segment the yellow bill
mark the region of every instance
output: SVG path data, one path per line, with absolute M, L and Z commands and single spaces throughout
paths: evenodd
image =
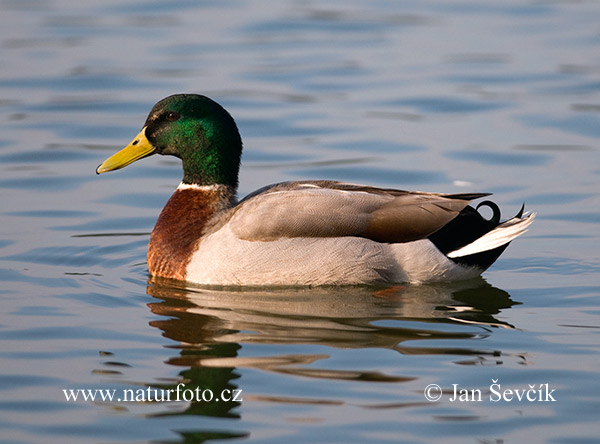
M 96 169 L 96 173 L 98 174 L 119 169 L 124 167 L 142 158 L 153 154 L 156 150 L 148 140 L 145 134 L 146 128 L 145 126 L 130 144 L 107 159 Z

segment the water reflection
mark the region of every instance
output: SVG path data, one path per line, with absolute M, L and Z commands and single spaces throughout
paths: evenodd
M 164 336 L 176 341 L 179 352 L 168 360 L 168 364 L 184 368 L 179 375 L 188 388 L 210 388 L 214 393 L 241 388 L 236 381 L 240 376 L 236 369 L 245 368 L 311 378 L 352 381 L 407 382 L 416 379 L 414 375 L 387 374 L 379 371 L 327 368 L 327 347 L 338 349 L 382 348 L 395 350 L 404 355 L 447 355 L 468 356 L 472 365 L 489 360 L 496 362 L 502 351 L 474 349 L 472 340 L 458 348 L 455 341 L 483 338 L 490 335 L 495 327 L 515 328 L 496 317 L 499 312 L 516 304 L 507 292 L 491 286 L 482 279 L 453 284 L 418 286 L 400 286 L 381 288 L 355 287 L 234 290 L 215 290 L 182 287 L 180 283 L 159 279 L 151 279 L 146 291 L 158 301 L 149 304 L 152 313 L 166 317 L 149 323 L 162 331 Z M 221 403 L 192 403 L 184 413 L 225 417 L 237 417 L 234 408 L 239 404 L 233 401 Z M 260 349 L 263 354 L 247 356 L 253 352 L 239 353 L 245 344 L 260 344 L 273 346 Z M 315 353 L 290 353 L 290 345 L 315 345 Z M 326 403 L 335 401 L 324 399 L 285 400 L 285 402 L 303 402 Z M 434 345 L 448 340 L 449 347 Z M 429 347 L 426 341 L 436 341 Z

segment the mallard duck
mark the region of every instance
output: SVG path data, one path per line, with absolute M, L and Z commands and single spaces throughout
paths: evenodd
M 513 218 L 500 223 L 500 211 L 497 205 L 487 200 L 472 208 L 469 202 L 490 195 L 486 193 L 443 194 L 380 188 L 328 180 L 294 181 L 265 186 L 240 200 L 236 197 L 242 148 L 242 140 L 233 118 L 222 106 L 205 96 L 192 94 L 178 94 L 167 97 L 154 105 L 142 129 L 129 145 L 103 162 L 96 170 L 98 174 L 122 168 L 137 160 L 155 154 L 176 156 L 182 160 L 183 179 L 163 209 L 151 234 L 147 256 L 149 272 L 155 276 L 183 280 L 200 285 L 235 286 L 293 286 L 394 283 L 420 283 L 469 279 L 478 276 L 494 262 L 512 240 L 526 231 L 536 215 L 521 211 Z M 488 221 L 477 211 L 482 205 L 491 208 L 493 215 Z

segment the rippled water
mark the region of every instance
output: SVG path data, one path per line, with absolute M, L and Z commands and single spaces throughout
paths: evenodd
M 191 443 L 225 440 L 263 443 L 352 442 L 596 442 L 600 429 L 599 351 L 600 93 L 600 6 L 592 1 L 422 1 L 276 2 L 24 1 L 0 1 L 0 221 L 0 443 Z M 223 104 L 237 120 L 245 143 L 240 195 L 275 181 L 305 178 L 339 179 L 390 187 L 450 192 L 491 191 L 507 217 L 517 212 L 523 201 L 539 215 L 530 232 L 512 244 L 483 279 L 450 285 L 361 288 L 234 291 L 195 289 L 149 278 L 145 261 L 147 240 L 157 215 L 182 176 L 176 159 L 149 158 L 118 172 L 96 177 L 94 167 L 136 135 L 154 101 L 174 92 L 202 92 Z M 168 391 L 178 387 L 207 394 L 236 393 L 239 399 L 185 402 L 67 401 L 63 390 Z M 442 399 L 428 402 L 424 392 L 427 386 Z M 515 398 L 532 387 L 529 401 Z

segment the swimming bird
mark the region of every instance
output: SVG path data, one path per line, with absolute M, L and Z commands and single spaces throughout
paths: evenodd
M 443 194 L 392 189 L 327 180 L 291 181 L 265 186 L 240 200 L 236 197 L 242 150 L 242 141 L 234 119 L 221 105 L 205 96 L 193 94 L 176 94 L 159 101 L 151 110 L 142 129 L 129 145 L 103 162 L 96 170 L 98 174 L 122 168 L 135 161 L 154 154 L 175 156 L 182 160 L 183 179 L 163 209 L 150 236 L 147 258 L 149 274 L 204 285 L 231 286 L 303 286 L 357 284 L 416 283 L 462 280 L 478 276 L 494 262 L 512 240 L 526 231 L 536 214 L 520 212 L 512 218 L 500 223 L 500 209 L 487 199 L 474 208 L 468 203 L 490 195 L 486 193 Z M 478 211 L 482 205 L 491 208 L 493 215 L 487 220 Z

